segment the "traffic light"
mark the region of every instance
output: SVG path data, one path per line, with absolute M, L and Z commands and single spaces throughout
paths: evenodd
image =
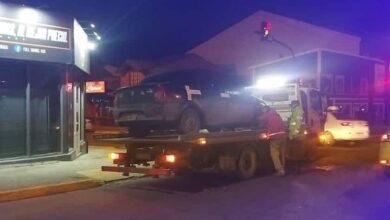
M 270 34 L 272 27 L 271 23 L 267 21 L 263 21 L 265 22 L 262 22 L 262 29 L 261 31 L 262 35 L 262 39 L 265 40 L 272 40 L 272 38 Z

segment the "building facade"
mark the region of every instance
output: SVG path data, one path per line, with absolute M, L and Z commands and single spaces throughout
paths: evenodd
M 361 38 L 338 32 L 286 17 L 263 11 L 259 11 L 235 24 L 208 40 L 192 49 L 187 53 L 193 53 L 198 55 L 211 63 L 219 65 L 233 65 L 239 73 L 248 73 L 248 67 L 258 64 L 292 56 L 291 52 L 285 47 L 273 42 L 262 41 L 261 37 L 258 33 L 261 29 L 262 22 L 267 21 L 272 24 L 271 35 L 279 41 L 287 45 L 297 54 L 320 48 L 328 49 L 356 55 L 359 55 Z
M 85 78 L 89 70 L 89 55 L 87 47 L 88 37 L 74 18 L 26 7 L 0 3 L 0 163 L 6 163 L 23 161 L 55 159 L 72 159 L 87 151 L 87 145 L 84 138 L 84 90 Z
M 389 117 L 388 110 L 388 91 L 385 83 L 388 76 L 386 72 L 386 63 L 381 60 L 368 57 L 354 55 L 328 50 L 321 49 L 300 54 L 293 58 L 287 58 L 253 66 L 249 68 L 255 78 L 271 75 L 278 75 L 295 80 L 300 80 L 306 85 L 319 89 L 326 99 L 328 106 L 333 105 L 340 107 L 345 117 L 370 121 L 371 125 L 385 125 Z

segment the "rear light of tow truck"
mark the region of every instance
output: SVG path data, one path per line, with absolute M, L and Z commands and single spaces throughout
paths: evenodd
M 380 160 L 379 163 L 383 165 L 387 164 L 387 160 Z
M 170 163 L 175 163 L 176 159 L 176 156 L 172 154 L 166 154 L 168 155 L 164 155 L 164 161 Z
M 110 153 L 109 155 L 108 153 L 108 158 L 111 160 L 124 160 L 125 158 L 125 153 Z

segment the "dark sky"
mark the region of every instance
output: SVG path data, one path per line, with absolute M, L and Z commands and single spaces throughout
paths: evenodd
M 387 55 L 386 51 L 390 49 L 390 43 L 384 43 L 390 33 L 390 0 L 341 0 L 337 1 L 331 0 L 263 0 L 131 0 L 14 0 L 12 1 L 2 1 L 21 4 L 69 14 L 83 21 L 91 21 L 95 23 L 103 38 L 97 56 L 106 62 L 119 62 L 127 58 L 152 58 L 183 53 L 260 9 L 295 18 L 304 21 L 362 37 L 364 41 L 370 43 L 368 48 L 381 54 Z

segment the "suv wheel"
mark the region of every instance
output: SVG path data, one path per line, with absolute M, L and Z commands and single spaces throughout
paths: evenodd
M 185 110 L 182 115 L 179 122 L 179 131 L 183 134 L 189 134 L 198 133 L 201 127 L 201 121 L 199 113 L 194 109 L 190 108 L 190 109 Z

